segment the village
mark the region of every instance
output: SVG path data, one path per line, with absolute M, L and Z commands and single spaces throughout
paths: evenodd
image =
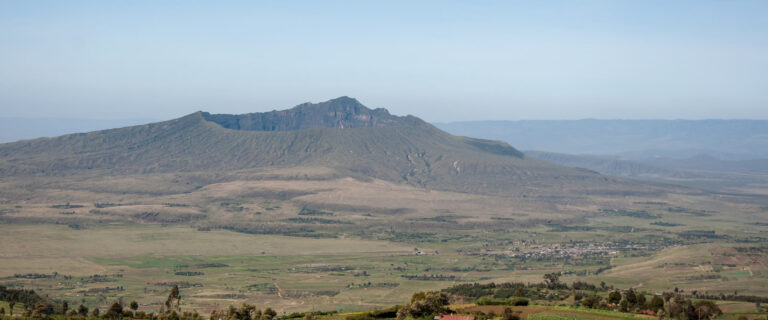
M 496 256 L 501 255 L 516 258 L 572 257 L 593 256 L 612 256 L 624 252 L 653 250 L 653 251 L 665 249 L 672 246 L 665 244 L 660 245 L 652 244 L 624 243 L 607 242 L 599 243 L 594 242 L 582 243 L 578 242 L 547 244 L 533 244 L 525 240 L 521 240 L 512 242 L 512 246 L 505 249 L 485 249 L 479 255 L 485 255 Z

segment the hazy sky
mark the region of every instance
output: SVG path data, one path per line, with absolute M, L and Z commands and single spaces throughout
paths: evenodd
M 143 118 L 168 119 L 200 110 L 218 113 L 243 113 L 285 108 L 307 101 L 317 102 L 344 95 L 355 97 L 370 107 L 385 107 L 397 114 L 414 114 L 429 121 L 608 118 L 768 118 L 768 1 L 460 1 L 348 1 L 198 2 L 186 1 L 0 1 L 0 114 L 9 117 Z

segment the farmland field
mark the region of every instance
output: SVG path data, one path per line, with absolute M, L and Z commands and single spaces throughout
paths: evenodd
M 336 178 L 333 170 L 312 167 L 249 170 L 235 173 L 192 173 L 116 176 L 34 177 L 0 182 L 3 198 L 0 202 L 0 286 L 35 289 L 53 299 L 103 308 L 116 299 L 141 301 L 141 310 L 158 311 L 174 285 L 181 287 L 183 309 L 204 313 L 245 302 L 272 307 L 281 313 L 327 310 L 351 312 L 406 303 L 414 292 L 442 289 L 463 283 L 513 282 L 540 283 L 545 273 L 563 271 L 563 282 L 584 281 L 619 288 L 633 287 L 651 293 L 677 290 L 715 295 L 768 295 L 767 245 L 768 221 L 763 197 L 718 196 L 687 190 L 660 195 L 640 192 L 620 197 L 598 193 L 587 199 L 551 197 L 549 191 L 506 197 L 424 189 L 375 179 Z M 755 312 L 755 305 L 724 305 L 735 312 Z

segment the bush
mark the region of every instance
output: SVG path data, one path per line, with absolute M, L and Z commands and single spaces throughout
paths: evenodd
M 586 297 L 581 300 L 581 304 L 583 307 L 590 308 L 598 308 L 598 307 L 600 303 L 600 299 L 596 296 L 588 296 L 590 297 Z
M 509 299 L 495 298 L 486 297 L 482 297 L 476 300 L 476 305 L 509 305 Z
M 510 305 L 517 306 L 528 306 L 530 302 L 528 299 L 520 297 L 518 297 L 511 299 L 510 304 Z
M 495 298 L 485 297 L 480 298 L 476 300 L 476 305 L 502 305 L 521 306 L 525 306 L 529 305 L 529 300 L 525 298 L 519 297 L 514 298 L 510 299 Z

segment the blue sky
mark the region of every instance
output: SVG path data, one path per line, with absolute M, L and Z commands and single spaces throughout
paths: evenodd
M 239 1 L 0 1 L 0 114 L 10 117 L 143 118 L 167 119 L 202 110 L 218 113 L 248 113 L 288 107 L 307 101 L 317 102 L 344 95 L 355 97 L 370 107 L 385 107 L 397 114 L 413 114 L 430 121 L 609 118 L 635 119 L 768 118 L 768 1 L 433 1 Z

